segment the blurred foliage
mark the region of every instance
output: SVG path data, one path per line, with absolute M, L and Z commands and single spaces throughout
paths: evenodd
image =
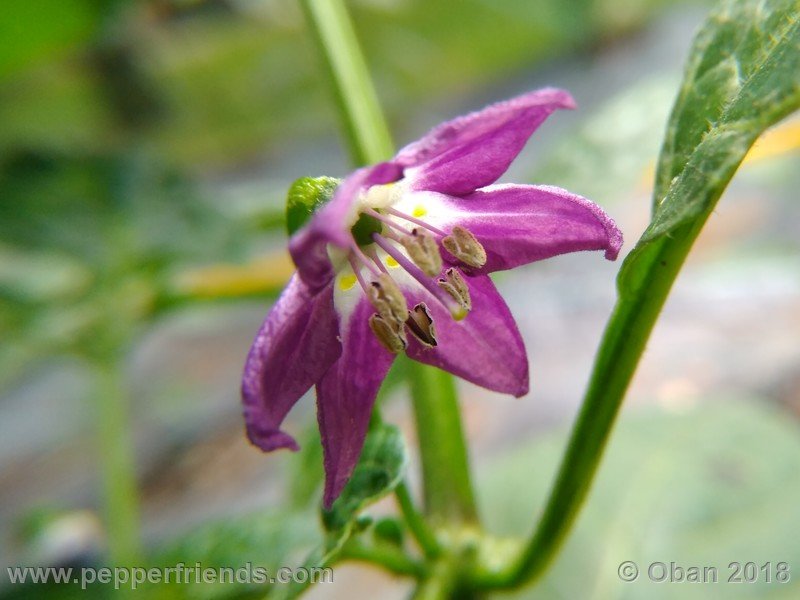
M 170 279 L 178 266 L 234 255 L 239 242 L 226 218 L 209 204 L 201 201 L 180 174 L 142 154 L 91 156 L 79 157 L 28 151 L 15 153 L 0 162 L 0 315 L 4 344 L 0 360 L 0 382 L 28 359 L 48 353 L 74 352 L 94 359 L 115 353 L 131 336 L 133 329 L 173 300 Z
M 46 7 L 18 0 L 5 7 L 15 18 L 4 20 L 7 34 L 0 39 L 0 154 L 15 146 L 107 152 L 128 143 L 121 121 L 141 119 L 143 111 L 158 127 L 150 128 L 144 136 L 173 161 L 186 168 L 198 169 L 203 165 L 237 164 L 300 136 L 333 130 L 334 117 L 328 98 L 320 87 L 315 52 L 305 33 L 301 13 L 293 0 L 153 0 L 106 2 L 99 0 L 47 0 Z M 464 0 L 455 11 L 448 0 L 363 0 L 352 4 L 354 18 L 383 99 L 392 115 L 423 98 L 426 102 L 504 80 L 522 66 L 572 50 L 585 49 L 639 25 L 667 0 L 627 0 L 624 7 L 606 0 L 512 0 L 504 2 Z
M 194 177 L 210 167 L 219 171 L 255 160 L 297 138 L 333 129 L 330 102 L 318 80 L 318 64 L 294 0 L 46 0 L 40 3 L 7 0 L 0 37 L 0 333 L 7 342 L 0 351 L 0 384 L 17 375 L 33 360 L 54 353 L 75 352 L 95 359 L 122 351 L 139 327 L 165 308 L 189 301 L 275 292 L 282 286 L 287 268 L 282 258 L 232 268 L 213 266 L 226 261 L 240 264 L 251 256 L 260 236 L 283 225 L 282 211 L 271 197 L 252 196 L 249 211 L 233 212 L 224 197 L 211 201 Z M 470 0 L 456 10 L 445 0 L 354 1 L 354 19 L 390 112 L 425 98 L 425 102 L 502 80 L 520 67 L 574 49 L 585 49 L 641 23 L 663 0 L 630 0 L 624 10 L 609 10 L 608 3 L 600 0 L 494 2 Z
M 787 562 L 793 567 L 800 563 L 800 547 L 795 541 L 800 524 L 800 437 L 797 422 L 763 400 L 727 398 L 707 401 L 688 399 L 674 410 L 651 409 L 622 414 L 590 499 L 554 566 L 536 587 L 512 595 L 519 598 L 617 598 L 657 600 L 663 598 L 707 598 L 711 595 L 728 598 L 797 598 L 800 586 L 793 572 L 791 583 L 727 584 L 729 562 Z M 489 529 L 510 536 L 519 536 L 521 523 L 530 523 L 532 507 L 544 499 L 564 443 L 564 434 L 556 434 L 525 445 L 492 460 L 478 486 Z M 649 582 L 644 568 L 654 561 L 690 566 L 718 566 L 720 582 L 716 585 L 662 584 Z M 616 568 L 625 560 L 635 560 L 643 571 L 635 583 L 620 582 Z M 514 494 L 508 493 L 508 481 L 515 481 Z

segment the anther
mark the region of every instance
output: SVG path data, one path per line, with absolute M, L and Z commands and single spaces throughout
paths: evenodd
M 399 288 L 390 276 L 386 273 L 381 273 L 376 280 L 372 281 L 369 287 L 369 293 L 370 301 L 383 319 L 387 321 L 394 321 L 398 323 L 403 323 L 407 315 L 407 307 L 405 298 Z
M 408 312 L 408 317 L 406 324 L 410 330 L 420 341 L 429 346 L 436 346 L 437 342 L 432 318 L 425 304 L 421 303 L 415 306 L 413 310 Z
M 369 319 L 369 326 L 373 333 L 382 345 L 390 352 L 397 354 L 405 350 L 407 342 L 402 324 L 398 324 L 392 320 L 388 321 L 377 314 L 373 314 Z
M 402 236 L 399 240 L 408 253 L 413 262 L 427 275 L 432 277 L 436 276 L 441 272 L 442 264 L 442 259 L 436 242 L 431 234 L 418 228 L 414 228 L 410 235 Z
M 461 320 L 468 314 L 466 310 L 445 291 L 439 287 L 434 279 L 428 276 L 415 264 L 397 247 L 386 238 L 378 234 L 373 234 L 373 240 L 380 247 L 400 265 L 403 269 L 426 289 L 439 301 L 447 308 L 451 315 L 456 320 Z
M 486 251 L 470 231 L 458 225 L 454 225 L 450 234 L 442 239 L 442 245 L 454 256 L 459 260 L 471 267 L 479 268 L 485 265 L 487 260 Z
M 466 311 L 470 311 L 472 307 L 468 286 L 460 273 L 455 268 L 449 268 L 445 273 L 445 278 L 437 281 L 438 285 L 457 301 L 462 308 Z

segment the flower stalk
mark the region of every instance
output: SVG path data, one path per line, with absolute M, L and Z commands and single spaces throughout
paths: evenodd
M 350 18 L 342 0 L 301 0 L 300 2 L 320 51 L 338 107 L 341 122 L 353 163 L 359 166 L 384 160 L 390 157 L 394 148 L 390 132 L 385 120 Z
M 138 564 L 141 554 L 139 535 L 139 517 L 138 494 L 136 487 L 135 462 L 128 415 L 129 406 L 121 368 L 118 359 L 112 358 L 95 362 L 95 412 L 97 420 L 98 441 L 102 486 L 102 493 L 109 548 L 109 558 L 112 565 L 127 566 Z
M 424 491 L 425 512 L 437 523 L 467 523 L 478 520 L 470 476 L 466 444 L 464 438 L 456 389 L 452 376 L 435 368 L 411 362 L 408 366 L 411 392 L 421 458 L 423 479 L 426 483 Z

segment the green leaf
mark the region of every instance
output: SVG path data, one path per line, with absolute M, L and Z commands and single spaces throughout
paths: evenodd
M 328 511 L 323 512 L 323 523 L 329 532 L 338 532 L 350 527 L 362 509 L 380 499 L 392 491 L 401 480 L 407 463 L 407 452 L 403 438 L 398 428 L 392 425 L 380 424 L 372 428 L 367 436 L 361 456 L 351 478 L 339 497 Z
M 704 137 L 738 122 L 741 135 L 753 138 L 766 128 L 796 107 L 798 88 L 798 53 L 797 20 L 798 4 L 796 0 L 740 1 L 727 0 L 710 17 L 696 38 L 693 50 L 687 65 L 684 81 L 673 109 L 658 166 L 654 196 L 657 205 L 670 188 L 673 178 L 681 174 L 693 153 L 705 142 Z

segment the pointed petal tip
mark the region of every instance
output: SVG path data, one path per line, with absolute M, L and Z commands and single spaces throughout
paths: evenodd
M 294 438 L 282 431 L 274 429 L 265 431 L 260 429 L 256 426 L 247 423 L 246 429 L 247 437 L 252 444 L 265 452 L 270 452 L 281 449 L 288 449 L 294 452 L 298 451 L 300 448 Z
M 605 252 L 605 258 L 610 261 L 614 261 L 618 256 L 624 241 L 622 233 L 616 226 L 613 220 L 609 219 L 610 223 L 609 234 L 609 244 Z
M 330 481 L 326 479 L 323 497 L 323 508 L 326 510 L 330 510 L 333 504 L 340 495 L 347 482 L 347 478 L 343 481 Z
M 530 388 L 529 381 L 527 371 L 524 378 L 524 381 L 521 381 L 519 386 L 517 390 L 513 392 L 513 396 L 517 398 L 521 398 L 529 394 Z
M 577 109 L 577 104 L 573 96 L 567 91 L 560 88 L 550 87 L 546 87 L 526 93 L 518 97 L 521 100 L 530 99 L 534 99 L 539 103 L 547 103 L 552 104 L 555 108 L 559 108 L 571 110 Z

